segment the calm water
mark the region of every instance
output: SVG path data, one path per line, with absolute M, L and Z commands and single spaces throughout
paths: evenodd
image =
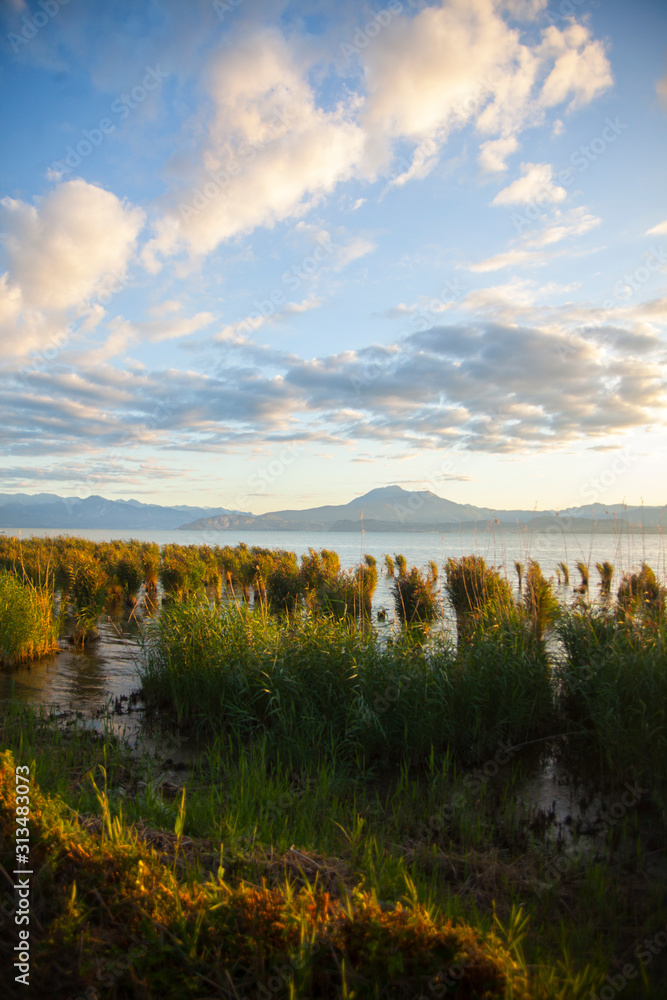
M 667 551 L 662 534 L 649 534 L 569 533 L 552 528 L 546 531 L 507 531 L 494 524 L 488 530 L 449 532 L 442 534 L 431 532 L 354 532 L 302 532 L 182 531 L 178 530 L 134 531 L 95 529 L 82 529 L 72 534 L 95 541 L 135 538 L 160 544 L 235 545 L 244 542 L 249 546 L 288 549 L 301 556 L 311 548 L 336 550 L 345 569 L 357 565 L 362 554 L 374 555 L 381 563 L 385 554 L 403 553 L 410 565 L 425 566 L 431 559 L 441 564 L 449 557 L 476 553 L 484 556 L 491 565 L 512 567 L 515 560 L 526 563 L 529 557 L 539 561 L 546 575 L 553 575 L 557 562 L 567 562 L 574 579 L 576 561 L 581 560 L 592 564 L 608 560 L 614 563 L 617 575 L 639 565 L 644 559 L 664 578 L 667 574 Z M 68 532 L 50 529 L 7 530 L 7 534 L 25 537 L 54 537 Z

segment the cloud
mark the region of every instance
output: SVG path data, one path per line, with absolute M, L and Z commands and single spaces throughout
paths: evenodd
M 547 163 L 537 164 L 528 162 L 521 165 L 522 176 L 500 191 L 492 201 L 492 205 L 507 205 L 528 204 L 536 201 L 553 203 L 560 202 L 568 196 L 565 188 L 555 185 L 553 181 L 553 168 Z
M 479 161 L 481 169 L 486 173 L 501 172 L 507 169 L 506 159 L 519 148 L 518 140 L 514 137 L 487 141 L 481 145 L 480 150 Z
M 619 310 L 616 323 L 607 318 L 592 329 L 563 307 L 540 307 L 548 322 L 536 323 L 537 303 L 560 288 L 516 281 L 470 293 L 463 306 L 476 315 L 464 323 L 434 326 L 391 343 L 309 359 L 263 347 L 247 338 L 217 337 L 221 358 L 218 368 L 207 374 L 177 370 L 121 371 L 102 363 L 79 373 L 40 371 L 0 374 L 0 447 L 5 456 L 92 454 L 106 448 L 110 455 L 147 446 L 156 454 L 177 451 L 223 452 L 272 440 L 392 442 L 410 448 L 456 447 L 470 450 L 508 453 L 562 448 L 567 444 L 664 424 L 667 395 L 664 381 L 665 347 L 651 324 L 651 309 Z M 656 318 L 667 310 L 664 302 L 652 310 Z
M 523 241 L 527 247 L 538 248 L 552 245 L 570 237 L 576 237 L 584 235 L 599 225 L 602 220 L 588 212 L 584 206 L 571 209 L 566 213 L 556 210 L 552 219 L 547 222 L 541 231 L 527 231 L 523 236 Z
M 555 26 L 549 27 L 544 33 L 539 53 L 549 59 L 555 59 L 555 63 L 543 86 L 539 101 L 546 107 L 552 107 L 571 98 L 568 110 L 573 110 L 591 101 L 607 90 L 613 83 L 610 67 L 605 53 L 604 44 L 598 40 L 591 40 L 589 30 L 581 24 L 572 24 L 561 31 Z
M 150 273 L 157 273 L 166 258 L 184 252 L 192 256 L 208 254 L 224 240 L 304 214 L 347 180 L 371 181 L 384 176 L 393 188 L 425 177 L 435 166 L 451 131 L 470 123 L 490 138 L 481 145 L 480 163 L 486 172 L 504 170 L 505 158 L 517 149 L 520 130 L 542 123 L 547 109 L 568 100 L 570 109 L 589 102 L 612 83 L 604 48 L 583 26 L 549 27 L 536 42 L 502 19 L 511 10 L 489 0 L 455 0 L 394 16 L 375 39 L 358 53 L 363 76 L 356 87 L 341 89 L 337 103 L 323 101 L 317 85 L 324 72 L 322 48 L 310 39 L 284 35 L 277 27 L 243 26 L 227 35 L 224 44 L 215 47 L 203 75 L 205 92 L 197 113 L 185 124 L 182 145 L 189 152 L 174 154 L 166 170 L 168 191 L 154 207 L 151 238 L 143 250 L 142 261 Z M 542 0 L 511 5 L 512 16 L 534 17 Z M 562 189 L 552 188 L 557 199 Z
M 484 273 L 493 272 L 505 268 L 520 266 L 543 266 L 551 259 L 549 255 L 526 249 L 514 249 L 497 254 L 478 262 L 468 265 L 467 269 L 474 273 Z
M 374 251 L 378 246 L 371 241 L 362 237 L 358 237 L 351 240 L 347 245 L 343 246 L 337 254 L 333 266 L 333 270 L 337 272 L 343 269 L 352 262 Z
M 183 248 L 194 254 L 206 254 L 234 235 L 301 214 L 337 184 L 351 176 L 361 156 L 364 138 L 349 105 L 341 104 L 332 110 L 320 108 L 299 56 L 276 29 L 259 28 L 236 35 L 227 45 L 217 48 L 206 75 L 206 85 L 213 112 L 204 129 L 203 137 L 187 164 L 174 163 L 174 169 L 180 169 L 180 186 L 170 194 L 165 215 L 157 221 L 155 235 L 143 255 L 150 269 L 155 269 L 160 256 L 172 254 Z
M 645 235 L 663 235 L 667 234 L 667 220 L 666 220 L 658 224 L 647 230 Z
M 487 273 L 510 267 L 540 267 L 567 253 L 572 253 L 571 248 L 562 248 L 555 251 L 546 249 L 567 239 L 583 236 L 600 224 L 601 220 L 580 206 L 565 212 L 555 208 L 551 218 L 543 217 L 541 229 L 528 230 L 516 239 L 512 248 L 466 266 L 472 273 Z M 580 248 L 577 253 L 590 252 Z
M 9 265 L 8 271 L 9 281 L 21 290 L 22 300 L 27 306 L 41 310 L 60 310 L 80 304 L 93 296 L 106 275 L 117 273 L 123 276 L 144 220 L 143 212 L 124 203 L 110 192 L 81 180 L 72 180 L 59 185 L 35 205 L 8 198 L 2 199 L 3 242 Z
M 300 303 L 294 302 L 290 302 L 285 306 L 284 311 L 285 314 L 298 314 L 307 312 L 320 307 L 323 303 L 322 298 L 313 297 L 311 298 L 303 299 Z
M 123 284 L 144 220 L 144 211 L 129 205 L 104 189 L 81 180 L 73 180 L 58 185 L 34 205 L 6 197 L 0 202 L 5 256 L 8 265 L 0 286 L 0 313 L 4 318 L 2 344 L 10 353 L 24 354 L 44 346 L 68 329 L 68 315 L 81 316 L 85 305 L 97 297 L 106 298 L 115 284 Z M 100 322 L 100 306 L 88 309 L 84 313 Z

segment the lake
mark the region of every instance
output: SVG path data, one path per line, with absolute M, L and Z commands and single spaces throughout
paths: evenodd
M 598 579 L 595 563 L 608 560 L 615 565 L 614 586 L 618 585 L 623 573 L 637 568 L 645 560 L 662 580 L 667 580 L 667 552 L 662 534 L 571 533 L 550 528 L 545 531 L 511 531 L 492 524 L 488 530 L 449 532 L 443 534 L 431 532 L 378 532 L 214 531 L 83 529 L 70 532 L 53 529 L 6 530 L 8 534 L 26 537 L 54 537 L 60 534 L 71 534 L 94 541 L 134 538 L 159 544 L 235 546 L 242 542 L 250 546 L 286 549 L 300 556 L 310 549 L 332 549 L 338 553 L 343 568 L 353 568 L 366 553 L 377 558 L 379 570 L 383 568 L 385 555 L 404 554 L 409 568 L 413 565 L 423 568 L 433 559 L 441 570 L 446 559 L 474 553 L 484 556 L 490 565 L 505 568 L 511 580 L 515 581 L 514 561 L 519 561 L 526 565 L 531 558 L 539 562 L 546 577 L 555 575 L 556 564 L 564 561 L 569 568 L 571 586 L 579 582 L 576 564 L 580 560 L 591 566 L 591 594 Z M 384 573 L 380 573 L 373 605 L 391 607 L 390 582 Z M 561 599 L 568 589 L 562 588 Z

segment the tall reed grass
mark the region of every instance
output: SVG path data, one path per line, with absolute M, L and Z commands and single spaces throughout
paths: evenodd
M 58 623 L 53 612 L 53 592 L 44 587 L 39 587 L 29 581 L 23 582 L 15 575 L 6 571 L 0 571 L 0 666 L 14 666 L 26 661 L 51 653 L 58 648 Z
M 427 643 L 406 632 L 385 644 L 374 631 L 334 617 L 303 615 L 285 622 L 234 605 L 215 609 L 193 603 L 170 606 L 146 626 L 142 674 L 143 693 L 151 702 L 171 711 L 180 721 L 213 730 L 226 729 L 242 739 L 265 731 L 281 750 L 301 756 L 326 748 L 341 759 L 352 760 L 358 753 L 368 760 L 393 761 L 408 758 L 419 764 L 435 749 L 439 753 L 452 752 L 462 760 L 472 761 L 503 740 L 523 740 L 543 735 L 553 719 L 552 698 L 545 655 L 527 627 L 517 632 L 510 621 L 484 629 L 459 654 L 443 635 Z

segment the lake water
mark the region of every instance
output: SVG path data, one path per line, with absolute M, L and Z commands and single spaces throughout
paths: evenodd
M 509 531 L 496 524 L 487 529 L 443 533 L 429 532 L 368 532 L 230 531 L 84 529 L 71 532 L 53 529 L 7 529 L 7 535 L 45 538 L 68 534 L 95 541 L 135 538 L 160 544 L 235 545 L 243 542 L 250 546 L 287 549 L 301 555 L 310 549 L 332 549 L 338 553 L 344 568 L 357 565 L 361 554 L 371 554 L 381 561 L 385 554 L 403 553 L 409 563 L 423 566 L 432 558 L 441 564 L 448 556 L 458 556 L 474 552 L 482 555 L 493 565 L 511 564 L 516 558 L 525 563 L 529 557 L 538 560 L 547 574 L 551 572 L 558 561 L 566 561 L 572 570 L 577 560 L 614 562 L 618 571 L 636 567 L 644 559 L 657 570 L 665 571 L 667 551 L 661 534 L 625 533 L 621 535 L 607 532 L 573 533 L 551 528 L 545 531 Z
M 614 534 L 606 532 L 576 534 L 551 528 L 545 531 L 509 531 L 492 524 L 488 530 L 439 533 L 429 532 L 303 532 L 183 531 L 179 530 L 133 531 L 94 529 L 82 529 L 72 534 L 95 541 L 134 538 L 159 544 L 235 546 L 242 542 L 250 546 L 286 549 L 300 556 L 310 549 L 332 549 L 337 552 L 344 569 L 356 566 L 364 554 L 377 558 L 379 571 L 384 568 L 384 555 L 404 554 L 409 566 L 425 567 L 433 559 L 441 570 L 446 559 L 474 553 L 484 556 L 490 565 L 504 568 L 512 581 L 516 580 L 513 562 L 518 561 L 526 565 L 531 558 L 539 562 L 546 577 L 554 576 L 558 562 L 565 562 L 569 569 L 571 586 L 579 582 L 576 564 L 580 560 L 591 566 L 590 581 L 592 594 L 598 577 L 595 562 L 611 561 L 615 567 L 614 586 L 618 585 L 623 573 L 637 568 L 645 560 L 662 580 L 667 581 L 667 547 L 661 534 Z M 380 571 L 373 606 L 391 608 L 390 579 Z M 23 531 L 8 530 L 8 534 L 24 537 L 53 537 L 67 532 L 50 529 L 28 529 Z M 569 588 L 562 587 L 558 595 L 565 598 Z

